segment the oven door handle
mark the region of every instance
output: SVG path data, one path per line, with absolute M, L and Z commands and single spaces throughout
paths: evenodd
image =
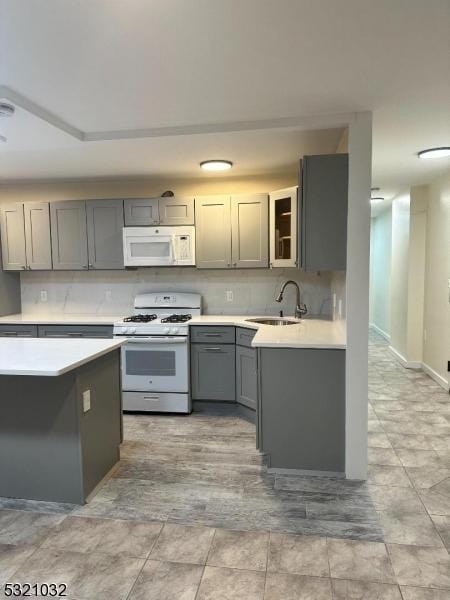
M 124 336 L 114 336 L 118 339 L 126 339 L 126 345 L 131 344 L 183 344 L 187 343 L 187 337 L 136 337 L 136 338 Z

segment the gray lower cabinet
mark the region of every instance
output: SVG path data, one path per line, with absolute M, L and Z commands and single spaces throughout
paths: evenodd
M 227 401 L 231 402 L 235 401 L 236 386 L 235 367 L 235 344 L 191 344 L 191 374 L 192 396 L 193 400 Z
M 251 195 L 231 196 L 231 219 L 232 241 L 232 266 L 239 268 L 261 268 L 268 267 L 269 243 L 269 198 L 267 194 L 255 194 Z
M 24 220 L 23 203 L 16 203 L 9 205 L 3 206 L 0 214 L 2 257 L 4 270 L 26 270 L 26 265 L 25 227 Z
M 124 269 L 122 233 L 124 224 L 124 211 L 123 200 L 119 199 L 114 199 L 110 200 L 91 200 L 86 202 L 89 269 Z
M 237 403 L 241 404 L 251 409 L 256 410 L 257 406 L 258 392 L 257 356 L 257 350 L 254 348 L 250 348 L 237 345 L 236 348 L 236 399 Z
M 269 456 L 270 467 L 274 468 L 343 473 L 345 469 L 345 350 L 321 349 L 294 349 L 260 348 L 258 360 L 259 392 L 260 396 L 259 425 L 259 448 Z
M 348 192 L 348 154 L 304 156 L 301 165 L 300 174 L 301 206 L 299 212 L 299 252 L 301 268 L 306 271 L 346 270 L 347 242 Z
M 85 201 L 61 201 L 51 203 L 50 208 L 52 241 L 53 269 L 58 270 L 88 270 L 88 264 L 87 228 L 86 219 L 86 205 Z
M 107 339 L 113 337 L 113 326 L 107 325 L 39 325 L 37 328 L 38 337 L 44 338 L 88 338 Z
M 37 337 L 38 333 L 38 329 L 36 325 L 16 325 L 12 324 L 10 325 L 6 324 L 4 325 L 0 325 L 0 337 Z

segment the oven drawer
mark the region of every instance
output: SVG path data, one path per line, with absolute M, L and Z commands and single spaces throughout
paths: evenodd
M 125 391 L 122 393 L 123 407 L 123 411 L 153 412 L 191 413 L 191 404 L 188 393 L 162 393 L 140 392 L 131 392 Z
M 236 344 L 242 346 L 252 348 L 252 341 L 254 337 L 258 330 L 253 329 L 249 329 L 238 327 L 236 330 Z
M 235 344 L 235 326 L 192 326 L 190 329 L 191 342 L 196 343 L 206 343 Z

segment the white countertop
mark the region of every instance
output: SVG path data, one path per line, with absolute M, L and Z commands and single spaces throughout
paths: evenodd
M 124 315 L 119 315 L 107 316 L 91 314 L 69 314 L 47 313 L 22 313 L 3 316 L 0 317 L 0 324 L 9 324 L 13 325 L 26 324 L 32 325 L 33 324 L 41 325 L 45 324 L 60 325 L 113 325 L 114 323 L 123 319 Z
M 346 349 L 346 333 L 345 322 L 311 318 L 299 320 L 291 317 L 284 317 L 290 320 L 296 320 L 296 324 L 281 326 L 264 325 L 250 322 L 247 319 L 259 318 L 250 315 L 241 316 L 213 315 L 203 315 L 189 320 L 189 325 L 227 325 L 250 328 L 258 330 L 252 341 L 252 347 L 297 348 Z M 269 318 L 266 314 L 260 318 Z
M 59 339 L 37 338 L 0 338 L 0 375 L 54 376 L 58 376 L 68 372 L 101 356 L 119 348 L 125 340 L 109 339 Z

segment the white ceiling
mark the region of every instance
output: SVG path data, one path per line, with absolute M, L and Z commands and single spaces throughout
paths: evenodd
M 419 161 L 415 153 L 425 147 L 450 144 L 450 0 L 185 0 L 0 0 L 0 83 L 79 131 L 111 137 L 111 132 L 130 130 L 124 137 L 143 136 L 143 129 L 166 128 L 162 134 L 177 126 L 208 126 L 211 132 L 233 122 L 372 110 L 374 114 L 373 181 L 388 198 L 409 184 L 425 183 L 450 166 L 449 160 Z M 0 121 L 0 133 L 10 138 L 6 144 L 0 144 L 0 180 L 120 175 L 150 175 L 165 173 L 195 174 L 199 159 L 220 156 L 235 160 L 242 174 L 289 168 L 306 147 L 333 147 L 335 134 L 315 132 L 305 141 L 305 133 L 286 131 L 254 132 L 83 142 L 41 121 L 33 124 L 19 109 L 16 119 Z

